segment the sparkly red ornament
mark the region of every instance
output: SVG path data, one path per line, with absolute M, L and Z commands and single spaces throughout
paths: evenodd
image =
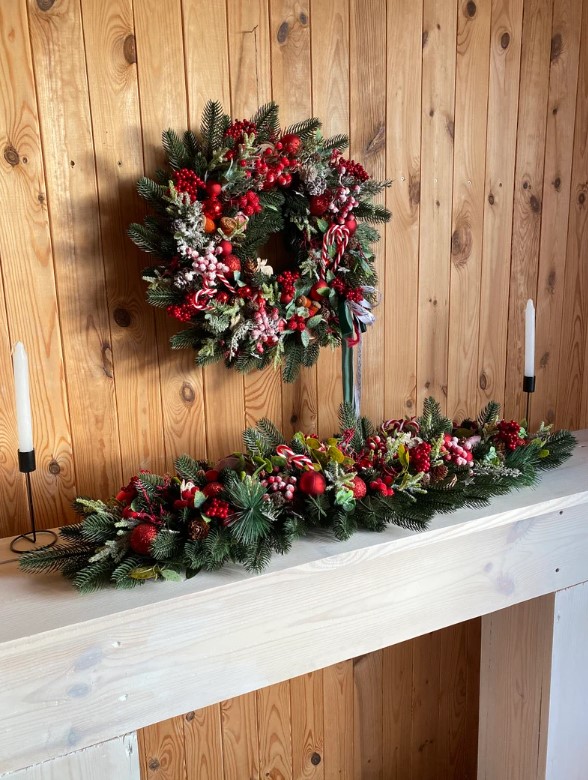
M 295 156 L 300 150 L 302 142 L 299 136 L 292 133 L 284 135 L 281 139 L 282 148 L 289 156 Z
M 228 256 L 224 257 L 222 262 L 228 267 L 230 273 L 241 272 L 241 262 L 239 258 L 235 255 L 229 254 Z
M 135 477 L 128 483 L 129 484 L 121 489 L 116 496 L 116 500 L 121 503 L 128 504 L 132 502 L 137 495 L 137 490 L 135 484 Z
M 223 484 L 217 481 L 213 481 L 203 487 L 202 491 L 204 495 L 208 498 L 218 496 L 223 490 Z
M 311 496 L 317 496 L 323 494 L 326 489 L 326 481 L 323 474 L 313 471 L 306 471 L 301 476 L 298 483 L 298 486 L 301 492 Z
M 331 200 L 329 196 L 324 194 L 317 196 L 312 196 L 309 200 L 309 207 L 311 215 L 318 217 L 323 216 L 329 207 Z
M 353 479 L 353 495 L 355 499 L 362 499 L 366 495 L 367 489 L 366 484 L 362 478 L 356 475 Z
M 131 531 L 129 542 L 131 549 L 136 553 L 142 555 L 149 555 L 150 551 L 151 545 L 158 533 L 158 529 L 153 525 L 149 523 L 140 523 Z

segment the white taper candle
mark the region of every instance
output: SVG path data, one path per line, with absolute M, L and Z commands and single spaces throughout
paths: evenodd
M 524 376 L 529 377 L 535 377 L 535 310 L 533 302 L 530 298 L 526 303 L 525 320 L 525 349 L 524 372 Z
M 30 398 L 28 358 L 22 341 L 14 346 L 13 361 L 16 404 L 16 414 L 18 437 L 18 448 L 20 452 L 31 452 L 34 448 L 33 442 L 32 419 Z

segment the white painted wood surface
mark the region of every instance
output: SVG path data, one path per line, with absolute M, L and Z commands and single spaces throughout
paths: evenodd
M 235 567 L 178 584 L 153 584 L 134 591 L 106 591 L 79 597 L 61 577 L 35 577 L 20 573 L 14 563 L 0 564 L 0 587 L 4 596 L 0 629 L 0 771 L 7 771 L 70 752 L 169 717 L 235 696 L 477 616 L 588 580 L 588 432 L 582 432 L 574 457 L 559 470 L 544 475 L 540 484 L 494 500 L 491 506 L 437 517 L 428 531 L 418 534 L 392 527 L 382 534 L 359 533 L 343 544 L 317 537 L 298 542 L 289 555 L 274 560 L 264 575 L 252 576 Z M 6 542 L 0 550 L 0 561 L 9 559 Z
M 547 780 L 585 780 L 588 775 L 588 582 L 559 592 L 555 596 L 555 617 L 554 621 L 547 743 Z
M 132 733 L 73 753 L 0 776 L 4 780 L 140 780 L 140 768 L 136 733 Z

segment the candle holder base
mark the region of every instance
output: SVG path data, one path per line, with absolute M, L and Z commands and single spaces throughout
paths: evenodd
M 50 530 L 40 530 L 38 531 L 25 533 L 17 536 L 10 542 L 10 550 L 17 554 L 22 554 L 34 550 L 39 550 L 51 547 L 57 542 L 57 534 Z M 43 544 L 38 542 L 39 536 L 50 540 Z

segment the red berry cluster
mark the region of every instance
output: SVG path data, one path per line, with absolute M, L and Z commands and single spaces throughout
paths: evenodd
M 223 211 L 223 206 L 219 199 L 222 192 L 222 187 L 219 182 L 210 181 L 206 183 L 206 188 L 208 197 L 204 200 L 202 206 L 205 216 L 214 219 L 222 215 Z
M 524 444 L 524 440 L 519 437 L 521 426 L 514 420 L 509 421 L 503 420 L 498 423 L 498 435 L 496 436 L 496 440 L 504 444 L 509 451 L 513 451 Z
M 348 288 L 342 278 L 336 277 L 331 283 L 331 287 L 341 296 L 343 296 Z
M 193 306 L 187 302 L 180 305 L 169 305 L 166 310 L 168 315 L 184 323 L 189 323 L 195 311 Z
M 257 127 L 255 123 L 247 120 L 237 120 L 230 125 L 224 132 L 224 137 L 233 139 L 236 144 L 243 142 L 243 137 L 245 134 L 249 135 L 257 133 Z
M 309 208 L 311 216 L 322 217 L 328 210 L 332 200 L 332 196 L 328 193 L 323 193 L 322 195 L 312 196 L 309 200 Z
M 306 326 L 306 322 L 304 317 L 299 315 L 293 315 L 288 321 L 288 327 L 292 330 L 297 331 L 295 330 L 301 331 L 305 330 Z
M 331 154 L 330 163 L 331 167 L 335 169 L 338 173 L 353 177 L 362 182 L 368 181 L 370 177 L 361 164 L 353 160 L 348 160 L 343 158 L 339 150 L 335 149 Z
M 214 300 L 223 305 L 228 303 L 229 299 L 229 294 L 223 291 L 218 293 L 214 296 Z
M 277 143 L 274 151 L 270 146 L 263 151 L 263 156 L 256 159 L 254 165 L 255 173 L 263 189 L 271 189 L 277 185 L 284 187 L 290 186 L 292 179 L 291 171 L 297 166 L 297 161 L 281 154 L 281 143 Z
M 173 172 L 174 183 L 176 190 L 182 193 L 188 193 L 192 203 L 198 199 L 198 189 L 205 189 L 207 184 L 193 171 L 187 168 L 183 168 Z
M 410 464 L 417 473 L 429 472 L 431 464 L 430 463 L 430 459 L 431 445 L 426 442 L 422 442 L 410 450 Z
M 243 213 L 249 217 L 262 211 L 262 208 L 259 201 L 259 197 L 256 192 L 250 190 L 243 195 L 233 199 L 232 203 L 240 209 Z
M 277 277 L 277 281 L 281 289 L 280 301 L 285 304 L 289 303 L 293 300 L 295 292 L 295 284 L 300 275 L 298 272 L 285 271 Z
M 214 497 L 207 502 L 204 506 L 204 514 L 211 518 L 216 517 L 222 520 L 226 520 L 229 517 L 230 507 L 229 503 L 221 499 Z
M 383 478 L 378 478 L 370 482 L 370 488 L 375 491 L 380 493 L 384 497 L 390 497 L 394 495 L 394 491 L 391 486 L 393 482 L 393 476 L 387 475 Z
M 348 300 L 359 303 L 364 299 L 364 294 L 361 288 L 348 288 L 345 292 L 345 298 Z
M 456 437 L 449 434 L 445 434 L 444 441 L 441 451 L 446 462 L 452 462 L 461 467 L 467 466 L 473 459 L 473 455 L 470 449 L 463 446 L 463 440 L 460 440 Z

